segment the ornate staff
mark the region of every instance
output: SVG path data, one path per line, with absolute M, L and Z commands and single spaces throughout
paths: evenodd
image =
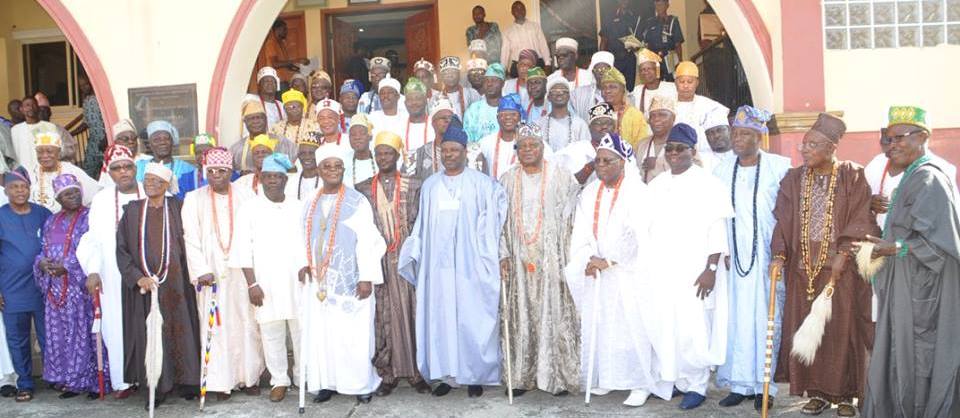
M 205 401 L 207 390 L 207 377 L 212 345 L 213 330 L 215 326 L 221 326 L 220 316 L 217 301 L 217 283 L 215 282 L 210 286 L 208 324 L 204 353 L 204 362 L 201 375 L 200 400 L 200 410 L 203 411 L 205 405 Z M 198 284 L 197 289 L 198 292 L 202 290 L 202 286 Z
M 769 395 L 770 383 L 772 379 L 772 368 L 774 345 L 775 323 L 776 293 L 776 286 L 782 273 L 780 268 L 775 268 L 770 275 L 770 294 L 768 302 L 768 314 L 764 368 L 764 379 L 762 399 L 761 418 L 767 418 L 769 405 Z
M 149 388 L 149 417 L 153 418 L 154 414 L 156 394 L 156 388 L 162 373 L 163 361 L 163 353 L 162 334 L 163 320 L 159 305 L 158 297 L 159 287 L 155 283 L 150 293 L 151 303 L 150 311 L 146 320 L 146 328 L 147 340 L 145 358 L 145 368 L 147 381 Z
M 585 402 L 588 406 L 590 403 L 592 379 L 594 374 L 597 338 L 598 315 L 597 315 L 599 300 L 599 293 L 601 273 L 598 269 L 594 280 L 592 306 L 592 314 L 590 329 L 590 334 L 587 381 L 585 397 Z
M 103 363 L 102 337 L 101 328 L 102 326 L 101 322 L 102 314 L 99 294 L 100 294 L 99 288 L 98 290 L 94 292 L 93 299 L 94 319 L 92 327 L 92 331 L 96 336 L 97 373 L 99 393 L 99 399 L 103 400 L 105 396 L 105 383 Z
M 508 312 L 509 314 L 509 308 L 507 305 L 506 288 L 504 280 L 500 280 L 501 284 L 501 303 L 504 308 L 503 322 L 505 342 L 506 369 L 508 392 L 508 403 L 512 404 L 513 402 L 512 363 L 511 356 L 510 342 Z

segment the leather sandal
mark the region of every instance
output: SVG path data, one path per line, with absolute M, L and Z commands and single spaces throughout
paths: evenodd
M 849 403 L 842 403 L 838 405 L 837 415 L 841 417 L 855 417 L 857 413 L 857 409 L 853 405 Z
M 830 407 L 830 403 L 821 398 L 815 397 L 811 399 L 802 407 L 801 412 L 806 415 L 819 415 L 823 412 Z

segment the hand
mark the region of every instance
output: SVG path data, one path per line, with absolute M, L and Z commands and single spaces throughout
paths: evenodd
M 257 307 L 261 307 L 263 305 L 264 293 L 259 285 L 248 288 L 248 296 L 251 304 Z
M 593 263 L 598 271 L 602 271 L 610 267 L 610 265 L 607 260 L 595 256 L 591 256 L 590 264 L 591 263 Z
M 831 268 L 830 281 L 836 282 L 841 276 L 845 266 L 848 255 L 844 253 L 836 253 L 831 260 Z
M 782 277 L 782 274 L 784 262 L 783 258 L 775 257 L 771 261 L 769 267 L 769 274 L 772 278 L 774 276 L 778 277 Z
M 884 214 L 888 212 L 889 206 L 889 198 L 882 194 L 878 194 L 871 197 L 870 207 L 871 211 L 877 214 Z
M 709 269 L 705 269 L 694 283 L 694 286 L 698 287 L 696 295 L 702 300 L 709 296 L 713 289 L 715 284 L 715 272 Z
M 67 274 L 67 270 L 63 266 L 61 263 L 49 262 L 47 265 L 47 271 L 49 275 L 57 277 L 62 276 Z
M 581 172 L 588 176 L 593 173 L 595 169 L 595 164 L 592 160 L 588 162 L 582 167 Z
M 511 275 L 511 266 L 510 262 L 508 258 L 500 259 L 500 268 L 501 280 L 504 280 Z
M 301 283 L 303 283 L 308 279 L 312 279 L 309 266 L 304 266 L 306 267 L 302 267 L 298 273 L 298 278 Z
M 373 287 L 371 282 L 359 281 L 357 288 L 357 296 L 359 300 L 363 300 L 367 298 L 371 295 Z
M 140 289 L 141 294 L 145 294 L 153 290 L 154 284 L 154 279 L 147 277 L 142 277 L 137 281 L 137 285 L 141 288 Z
M 212 273 L 208 273 L 201 276 L 197 279 L 197 285 L 200 289 L 201 288 L 205 286 L 212 286 L 214 282 L 214 277 Z
M 88 294 L 93 295 L 97 292 L 99 292 L 101 288 L 102 282 L 100 277 L 98 273 L 94 273 L 87 276 L 87 279 L 85 285 Z
M 650 171 L 655 169 L 657 160 L 657 157 L 646 157 L 643 161 L 642 165 L 642 169 L 646 171 Z
M 887 241 L 880 238 L 869 235 L 866 235 L 867 240 L 875 244 L 871 256 L 873 258 L 885 257 L 890 256 L 895 256 L 898 252 L 896 245 L 896 242 Z M 859 251 L 861 247 L 861 243 L 853 243 L 854 248 L 853 250 L 855 253 Z

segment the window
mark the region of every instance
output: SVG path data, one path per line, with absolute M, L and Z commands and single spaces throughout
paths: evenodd
M 43 92 L 48 98 L 52 106 L 81 106 L 80 97 L 76 80 L 78 75 L 84 73 L 82 66 L 73 49 L 66 41 L 42 41 L 44 42 L 26 43 L 22 44 L 23 54 L 24 93 L 31 96 L 37 92 Z
M 960 45 L 960 0 L 823 0 L 823 18 L 825 34 L 825 45 L 827 49 L 853 49 L 915 47 L 927 47 L 945 44 Z

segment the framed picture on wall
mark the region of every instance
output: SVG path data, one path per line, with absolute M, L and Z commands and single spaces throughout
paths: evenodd
M 181 141 L 180 150 L 174 152 L 178 155 L 185 154 L 191 139 L 198 134 L 198 122 L 196 84 L 182 84 L 184 85 L 154 86 L 128 89 L 129 115 L 135 126 L 145 129 L 148 123 L 155 120 L 167 120 L 177 128 Z

